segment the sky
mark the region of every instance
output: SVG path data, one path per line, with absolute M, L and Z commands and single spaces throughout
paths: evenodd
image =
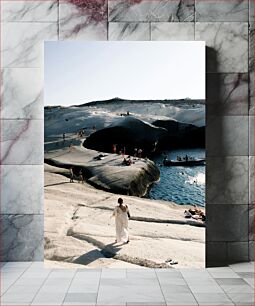
M 160 99 L 181 99 L 185 98 L 198 99 L 205 99 L 205 42 L 201 41 L 187 42 L 108 42 L 96 42 L 76 41 L 54 42 L 45 42 L 44 51 L 45 56 L 44 67 L 44 105 L 61 105 L 65 106 L 82 104 L 87 102 L 110 99 L 117 97 L 125 99 L 134 99 L 138 100 L 149 99 L 153 100 Z

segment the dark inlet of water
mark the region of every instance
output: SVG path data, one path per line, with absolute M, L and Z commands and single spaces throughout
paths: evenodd
M 153 158 L 153 160 L 157 165 L 160 171 L 160 182 L 154 183 L 149 191 L 147 197 L 153 199 L 170 201 L 174 202 L 178 204 L 185 204 L 205 206 L 205 166 L 187 167 L 170 167 L 162 166 L 163 156 L 161 153 Z M 205 149 L 183 149 L 179 150 L 175 150 L 166 152 L 168 156 L 168 159 L 176 160 L 176 157 L 179 156 L 184 157 L 186 154 L 193 157 L 198 158 L 205 158 Z

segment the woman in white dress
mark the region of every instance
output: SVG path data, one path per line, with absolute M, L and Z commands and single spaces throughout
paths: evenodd
M 114 211 L 112 216 L 115 216 L 116 234 L 116 242 L 128 243 L 129 241 L 128 224 L 128 220 L 130 217 L 130 215 L 129 210 L 127 205 L 123 204 L 123 199 L 119 197 L 118 202 L 119 205 L 115 207 Z

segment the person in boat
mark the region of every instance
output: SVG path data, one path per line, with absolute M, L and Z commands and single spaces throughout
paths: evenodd
M 138 148 L 138 158 L 142 158 L 143 149 L 142 151 L 141 147 L 139 150 Z
M 137 157 L 138 149 L 136 148 L 134 148 L 134 157 Z
M 185 159 L 186 163 L 188 160 L 189 159 L 187 154 L 186 153 Z
M 116 206 L 112 215 L 112 217 L 115 217 L 116 234 L 116 238 L 115 242 L 121 243 L 120 242 L 124 243 L 128 243 L 129 241 L 128 222 L 128 221 L 130 218 L 130 214 L 128 206 L 123 203 L 123 199 L 119 197 L 118 201 L 118 205 Z
M 112 145 L 112 150 L 115 155 L 117 150 L 117 145 L 115 144 Z

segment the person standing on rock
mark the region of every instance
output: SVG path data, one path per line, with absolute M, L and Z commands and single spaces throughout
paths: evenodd
M 118 199 L 118 204 L 115 208 L 112 216 L 116 217 L 115 218 L 116 232 L 116 242 L 128 243 L 129 242 L 128 223 L 128 219 L 130 219 L 130 215 L 129 211 L 128 206 L 123 203 L 123 199 L 121 198 Z
M 70 183 L 74 183 L 74 178 L 73 167 L 71 167 L 70 170 Z

